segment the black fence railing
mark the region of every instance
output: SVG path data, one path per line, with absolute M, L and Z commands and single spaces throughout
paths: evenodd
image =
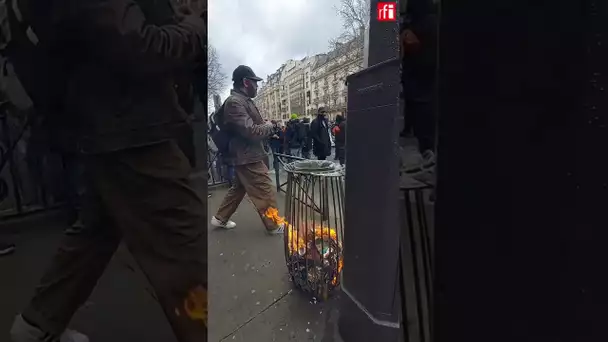
M 230 184 L 232 179 L 231 170 L 230 166 L 226 165 L 222 160 L 221 156 L 218 152 L 208 149 L 207 160 L 208 181 L 207 184 L 209 187 Z
M 65 202 L 65 188 L 63 184 L 63 162 L 61 156 L 51 153 L 48 147 L 27 117 L 12 115 L 5 107 L 0 109 L 0 218 L 5 218 L 24 215 L 59 206 Z

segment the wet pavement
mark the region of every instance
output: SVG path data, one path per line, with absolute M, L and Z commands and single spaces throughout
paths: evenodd
M 209 229 L 209 299 L 210 305 L 209 342 L 232 341 L 263 342 L 270 341 L 303 341 L 342 342 L 337 333 L 337 297 L 324 303 L 314 301 L 293 288 L 287 277 L 282 236 L 266 236 L 261 220 L 246 197 L 233 218 L 239 226 L 231 231 Z M 176 341 L 147 281 L 125 248 L 120 247 L 87 303 L 77 312 L 70 326 L 89 335 L 92 341 L 132 342 L 136 340 L 150 342 L 172 342 Z M 39 279 L 60 242 L 65 227 L 61 216 L 51 213 L 33 216 L 13 225 L 0 224 L 0 238 L 17 243 L 17 253 L 0 258 L 0 342 L 8 341 L 8 331 L 14 317 L 27 303 Z M 210 216 L 219 205 L 227 189 L 215 188 L 208 200 Z M 283 208 L 284 196 L 279 194 L 279 209 Z
M 341 342 L 337 332 L 337 297 L 324 303 L 317 302 L 293 288 L 287 277 L 282 236 L 269 236 L 265 234 L 264 227 L 252 204 L 245 198 L 233 218 L 237 225 L 235 229 L 229 231 L 209 228 L 209 266 L 210 342 L 225 341 L 304 341 Z M 208 211 L 210 216 L 214 214 L 227 190 L 219 188 L 213 191 L 208 203 Z M 279 211 L 283 208 L 284 196 L 279 194 Z

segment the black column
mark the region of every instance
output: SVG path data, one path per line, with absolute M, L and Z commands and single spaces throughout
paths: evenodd
M 344 342 L 372 341 L 395 342 L 400 340 L 398 259 L 399 253 L 399 216 L 398 165 L 395 146 L 399 131 L 401 117 L 398 103 L 400 87 L 397 35 L 398 31 L 398 22 L 380 22 L 376 20 L 377 0 L 372 0 L 369 39 L 369 68 L 348 77 L 348 118 L 346 186 L 345 239 L 343 281 L 340 308 L 339 331 Z M 370 124 L 378 128 L 370 130 Z

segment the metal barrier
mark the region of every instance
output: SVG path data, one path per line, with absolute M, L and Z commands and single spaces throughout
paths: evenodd
M 220 154 L 208 148 L 207 155 L 207 163 L 208 181 L 207 183 L 209 187 L 217 186 L 231 183 L 230 171 L 230 167 L 223 162 Z
M 400 239 L 401 243 L 399 257 L 400 268 L 401 304 L 403 324 L 408 327 L 404 332 L 408 339 L 423 342 L 432 341 L 433 297 L 434 262 L 433 257 L 433 245 L 434 238 L 433 227 L 428 223 L 429 215 L 426 208 L 431 204 L 425 200 L 427 193 L 435 190 L 433 185 L 415 180 L 409 177 L 404 177 L 400 186 L 403 218 Z
M 286 187 L 288 182 L 281 183 L 280 177 L 281 167 L 283 167 L 287 164 L 293 161 L 300 160 L 307 160 L 305 158 L 289 155 L 278 153 L 272 152 L 273 160 L 273 167 L 275 172 L 275 176 L 277 188 L 278 193 L 282 192 L 286 193 Z
M 62 204 L 64 197 L 61 179 L 54 179 L 62 169 L 61 157 L 43 151 L 42 145 L 49 145 L 32 141 L 38 138 L 33 131 L 31 121 L 26 118 L 10 117 L 7 108 L 3 107 L 0 112 L 0 218 L 5 218 L 24 215 L 56 207 Z
M 306 158 L 298 157 L 295 156 L 277 153 L 272 153 L 273 157 L 273 165 L 277 189 L 277 193 L 283 192 L 283 193 L 287 194 L 289 190 L 285 188 L 289 185 L 289 178 L 282 183 L 280 177 L 281 173 L 281 169 L 285 167 L 285 165 L 293 161 L 300 160 L 306 160 Z M 328 214 L 328 200 L 325 195 L 321 200 L 321 204 L 318 204 L 313 197 L 307 195 L 309 200 L 305 201 L 297 200 L 301 203 L 314 211 L 322 215 L 323 218 L 326 218 Z M 302 183 L 297 185 L 302 191 L 308 188 L 310 184 Z

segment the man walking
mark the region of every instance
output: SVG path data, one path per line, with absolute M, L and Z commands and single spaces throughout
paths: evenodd
M 200 12 L 191 9 L 178 14 L 179 22 L 160 26 L 152 25 L 135 3 L 129 0 L 70 2 L 69 10 L 54 8 L 49 12 L 58 14 L 56 24 L 60 27 L 53 51 L 65 51 L 64 42 L 69 42 L 70 68 L 64 76 L 67 89 L 61 101 L 60 123 L 71 123 L 66 146 L 84 155 L 82 161 L 85 167 L 86 185 L 82 214 L 83 228 L 75 234 L 66 236 L 26 309 L 15 319 L 10 334 L 13 342 L 59 341 L 64 342 L 88 342 L 86 335 L 66 329 L 74 313 L 87 299 L 123 239 L 153 287 L 157 298 L 179 342 L 207 342 L 207 259 L 206 209 L 201 197 L 194 190 L 189 179 L 191 164 L 175 140 L 176 134 L 189 127 L 188 115 L 178 103 L 174 78 L 176 70 L 196 65 L 204 57 L 205 25 Z M 62 63 L 64 56 L 52 56 Z M 59 0 L 51 6 L 66 5 Z
M 317 117 L 313 120 L 310 126 L 310 132 L 313 142 L 313 154 L 320 160 L 324 160 L 331 155 L 331 141 L 328 121 L 326 117 L 327 112 L 325 108 L 321 106 L 318 110 Z
M 258 87 L 257 82 L 263 80 L 256 76 L 250 67 L 241 65 L 234 70 L 232 78 L 233 82 L 233 89 L 224 104 L 224 110 L 221 120 L 220 129 L 229 132 L 230 137 L 229 150 L 226 157 L 227 161 L 234 166 L 235 180 L 215 215 L 211 220 L 211 225 L 215 227 L 229 229 L 235 228 L 236 223 L 229 220 L 236 210 L 246 194 L 247 194 L 257 210 L 269 234 L 282 234 L 284 228 L 265 216 L 267 209 L 277 207 L 275 190 L 268 172 L 267 164 L 269 149 L 267 139 L 276 133 L 272 123 L 264 121 L 252 99 L 256 96 Z

